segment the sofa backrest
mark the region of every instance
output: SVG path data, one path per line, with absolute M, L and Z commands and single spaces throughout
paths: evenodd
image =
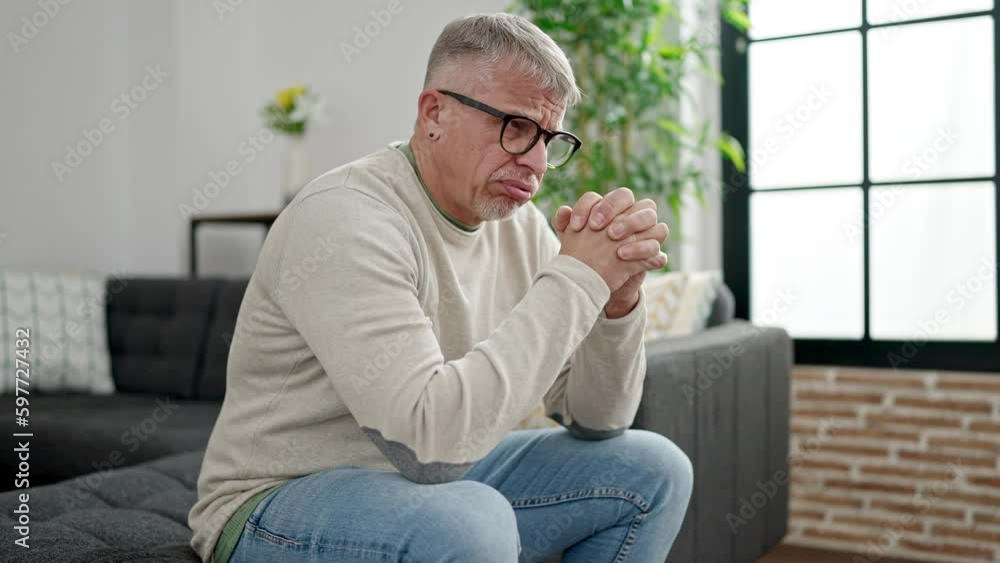
M 223 331 L 231 333 L 247 282 L 215 279 L 143 278 L 113 278 L 108 280 L 107 297 L 108 341 L 111 355 L 112 374 L 118 393 L 150 393 L 188 399 L 222 399 L 225 385 L 225 362 L 229 341 Z
M 226 280 L 220 281 L 206 339 L 205 353 L 195 391 L 196 398 L 210 400 L 223 400 L 225 392 L 228 355 L 234 334 L 236 321 L 249 280 Z

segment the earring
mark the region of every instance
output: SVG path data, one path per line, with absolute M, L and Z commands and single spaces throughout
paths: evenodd
M 432 140 L 435 136 L 435 135 L 432 131 L 430 134 L 429 132 L 429 136 Z

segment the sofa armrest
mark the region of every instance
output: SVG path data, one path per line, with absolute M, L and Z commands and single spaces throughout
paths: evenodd
M 787 522 L 790 375 L 792 360 L 792 341 L 783 329 L 757 327 L 745 321 L 734 321 L 688 337 L 659 339 L 646 344 L 647 368 L 642 401 L 632 428 L 651 430 L 670 438 L 690 456 L 695 470 L 694 491 L 684 526 L 668 561 L 754 561 L 785 535 Z M 750 498 L 762 490 L 767 502 L 746 508 L 742 501 L 757 502 L 761 497 Z

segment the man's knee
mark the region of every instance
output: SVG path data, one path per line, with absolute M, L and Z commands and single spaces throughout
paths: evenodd
M 638 477 L 640 482 L 659 485 L 665 498 L 669 497 L 672 502 L 686 501 L 690 496 L 693 485 L 693 468 L 689 457 L 669 439 L 655 432 L 637 429 L 629 429 L 619 440 L 620 448 L 616 453 L 617 460 L 612 466 L 620 466 L 632 472 L 632 477 Z
M 425 531 L 430 538 L 436 538 L 437 549 L 447 555 L 440 560 L 460 562 L 474 561 L 487 563 L 516 561 L 520 550 L 520 542 L 514 510 L 507 499 L 497 490 L 487 485 L 474 481 L 463 480 L 450 483 L 446 502 L 436 504 L 434 508 L 417 517 L 424 518 Z

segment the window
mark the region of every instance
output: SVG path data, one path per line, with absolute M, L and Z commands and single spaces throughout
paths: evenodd
M 996 269 L 1000 256 L 997 128 L 998 7 L 990 0 L 750 0 L 749 14 L 753 27 L 747 37 L 726 25 L 722 37 L 723 127 L 743 143 L 747 153 L 747 174 L 725 166 L 724 261 L 726 280 L 737 296 L 737 314 L 760 325 L 784 326 L 796 341 L 796 362 L 907 368 L 1000 371 L 1000 286 Z

